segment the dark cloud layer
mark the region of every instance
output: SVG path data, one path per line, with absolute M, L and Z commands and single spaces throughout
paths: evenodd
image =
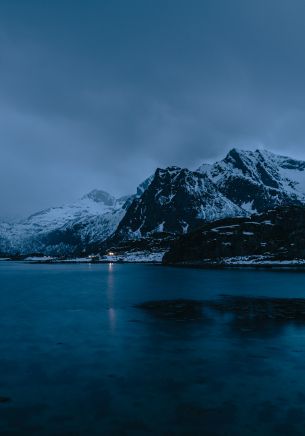
M 250 148 L 261 147 L 305 159 L 305 60 L 304 56 L 305 40 L 305 2 L 301 0 L 230 0 L 111 0 L 89 1 L 5 0 L 0 2 L 0 123 L 1 141 L 0 182 L 1 216 L 24 215 L 41 208 L 73 200 L 93 188 L 102 188 L 116 195 L 133 192 L 136 185 L 157 167 L 172 164 L 195 167 L 203 161 L 219 158 L 233 145 Z

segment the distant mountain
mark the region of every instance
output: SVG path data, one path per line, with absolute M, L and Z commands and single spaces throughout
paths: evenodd
M 117 199 L 104 191 L 94 190 L 74 203 L 67 205 L 47 209 L 32 215 L 28 218 L 17 223 L 10 224 L 6 223 L 0 223 L 0 252 L 7 253 L 26 253 L 41 252 L 47 254 L 58 254 L 62 255 L 75 253 L 86 249 L 88 245 L 107 239 L 114 231 L 124 215 L 128 204 L 128 197 L 124 197 Z
M 261 212 L 278 206 L 290 204 L 305 204 L 305 162 L 274 154 L 264 150 L 249 151 L 232 149 L 223 160 L 212 165 L 202 165 L 198 171 L 209 176 L 223 195 L 224 195 L 234 203 L 250 213 Z
M 136 239 L 146 237 L 165 232 L 175 234 L 185 233 L 197 227 L 204 222 L 226 217 L 246 215 L 245 211 L 225 197 L 217 188 L 207 175 L 176 167 L 169 167 L 165 169 L 157 169 L 145 190 L 133 200 L 115 233 L 115 237 L 119 239 Z
M 286 206 L 257 215 L 253 215 L 249 218 L 230 218 L 205 224 L 199 229 L 177 239 L 163 258 L 163 263 L 178 264 L 202 264 L 214 262 L 220 263 L 224 261 L 232 260 L 238 263 L 242 259 L 250 256 L 258 262 L 264 259 L 275 261 L 305 259 L 305 206 Z

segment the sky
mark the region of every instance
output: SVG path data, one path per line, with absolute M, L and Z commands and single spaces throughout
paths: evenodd
M 94 188 L 105 190 L 117 196 L 133 193 L 137 185 L 159 167 L 174 165 L 191 168 L 222 158 L 234 146 L 248 149 L 263 148 L 305 160 L 305 25 L 305 0 L 47 0 L 0 0 L 0 217 L 18 218 L 47 207 L 72 202 Z

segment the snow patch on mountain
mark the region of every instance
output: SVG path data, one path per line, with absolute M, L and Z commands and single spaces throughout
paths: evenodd
M 257 211 L 253 206 L 253 201 L 254 203 L 253 199 L 252 201 L 242 203 L 240 207 L 251 214 L 257 213 Z

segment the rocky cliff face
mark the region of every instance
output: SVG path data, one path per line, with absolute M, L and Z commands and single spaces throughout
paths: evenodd
M 190 230 L 195 228 L 204 222 L 231 216 L 245 215 L 245 211 L 233 203 L 217 190 L 214 184 L 207 175 L 176 167 L 169 167 L 165 169 L 157 169 L 149 185 L 140 196 L 134 199 L 119 225 L 115 235 L 119 239 L 134 239 L 151 236 L 162 232 L 174 234 L 186 233 Z

